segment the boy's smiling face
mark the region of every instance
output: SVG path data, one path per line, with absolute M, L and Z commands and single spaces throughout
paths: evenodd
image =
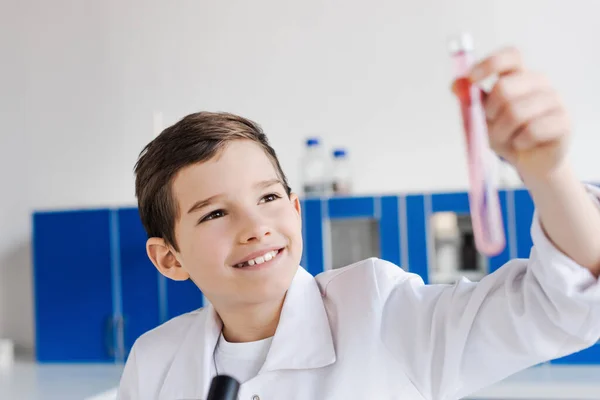
M 225 306 L 260 303 L 279 299 L 285 294 L 298 268 L 302 251 L 301 222 L 300 204 L 297 196 L 293 194 L 288 197 L 274 166 L 261 147 L 250 140 L 236 140 L 231 142 L 215 157 L 208 161 L 186 167 L 175 176 L 172 186 L 172 194 L 179 210 L 175 225 L 175 235 L 179 250 L 164 254 L 159 268 L 167 277 L 178 280 L 190 277 L 212 303 Z

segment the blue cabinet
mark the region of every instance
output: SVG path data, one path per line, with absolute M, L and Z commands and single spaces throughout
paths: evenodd
M 37 359 L 41 362 L 60 362 L 64 361 L 87 362 L 104 362 L 114 360 L 114 325 L 113 321 L 114 307 L 112 292 L 113 279 L 111 270 L 110 217 L 110 210 L 74 211 L 38 213 L 33 214 L 33 247 L 34 275 L 36 346 Z
M 37 360 L 41 362 L 120 362 L 125 360 L 136 339 L 145 332 L 178 315 L 202 307 L 203 293 L 191 282 L 168 282 L 151 263 L 146 252 L 147 237 L 140 220 L 137 208 L 40 212 L 33 214 L 33 241 L 36 348 Z

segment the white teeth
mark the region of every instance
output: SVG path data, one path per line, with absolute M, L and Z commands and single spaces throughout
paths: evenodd
M 248 260 L 247 262 L 236 265 L 236 267 L 240 268 L 246 266 L 251 266 L 261 264 L 268 261 L 272 260 L 278 253 L 278 249 L 270 252 L 266 253 L 262 256 L 257 257 L 254 259 Z

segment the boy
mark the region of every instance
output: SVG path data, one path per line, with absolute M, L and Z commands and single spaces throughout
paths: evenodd
M 485 101 L 491 143 L 497 153 L 517 168 L 537 207 L 531 231 L 534 244 L 529 260 L 513 260 L 477 284 L 464 280 L 452 285 L 424 285 L 421 279 L 384 260 L 371 259 L 313 277 L 299 266 L 302 249 L 300 200 L 290 189 L 272 148 L 256 124 L 231 114 L 194 113 L 168 129 L 145 148 L 136 167 L 136 190 L 141 218 L 148 233 L 147 254 L 161 273 L 173 280 L 192 279 L 210 301 L 209 307 L 175 318 L 137 339 L 124 370 L 119 393 L 120 399 L 205 399 L 213 375 L 228 374 L 243 382 L 239 399 L 458 399 L 527 367 L 589 347 L 600 338 L 600 211 L 596 203 L 600 190 L 585 187 L 574 178 L 566 153 L 569 127 L 565 111 L 556 94 L 542 77 L 523 68 L 518 51 L 508 48 L 484 60 L 471 73 L 475 83 L 495 74 L 500 77 Z

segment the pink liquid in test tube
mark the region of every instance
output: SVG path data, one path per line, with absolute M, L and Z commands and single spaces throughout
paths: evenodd
M 476 247 L 482 253 L 488 256 L 498 255 L 505 247 L 505 240 L 504 229 L 497 187 L 497 157 L 490 147 L 488 137 L 487 124 L 483 107 L 480 89 L 469 81 L 467 75 L 474 64 L 473 47 L 473 41 L 469 35 L 463 34 L 452 39 L 449 44 L 451 55 L 455 67 L 456 90 L 460 104 L 464 129 L 468 162 L 468 171 L 470 187 L 469 192 L 469 202 Z

